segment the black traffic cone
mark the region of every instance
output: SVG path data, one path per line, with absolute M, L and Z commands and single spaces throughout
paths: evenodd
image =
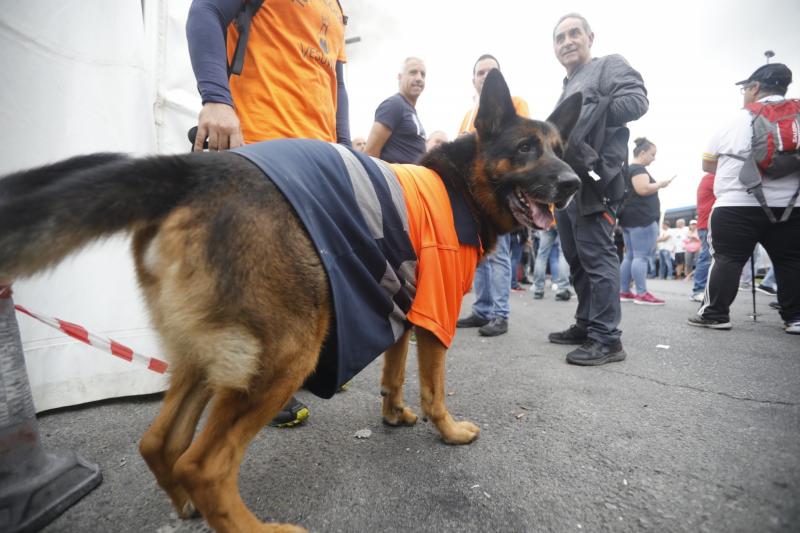
M 42 449 L 36 417 L 10 288 L 0 286 L 0 531 L 8 533 L 34 532 L 42 528 L 102 482 L 102 475 L 98 466 L 90 463 L 72 451 L 49 453 Z

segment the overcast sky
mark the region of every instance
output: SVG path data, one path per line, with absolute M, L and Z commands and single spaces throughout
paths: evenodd
M 734 83 L 747 77 L 765 61 L 763 52 L 769 48 L 777 53 L 773 61 L 786 63 L 800 79 L 800 0 L 736 1 L 600 1 L 468 0 L 342 0 L 343 9 L 350 16 L 347 37 L 360 36 L 362 42 L 348 46 L 347 84 L 350 100 L 351 135 L 367 136 L 377 104 L 397 91 L 397 73 L 405 56 L 419 56 L 427 62 L 427 86 L 416 107 L 427 133 L 441 128 L 452 138 L 466 110 L 472 105 L 471 69 L 476 58 L 485 52 L 497 56 L 512 93 L 527 99 L 534 119 L 545 119 L 559 97 L 564 70 L 553 54 L 551 34 L 556 20 L 564 13 L 576 11 L 587 17 L 595 34 L 593 55 L 622 54 L 643 76 L 649 94 L 650 110 L 642 119 L 630 124 L 631 139 L 644 135 L 658 145 L 658 159 L 648 168 L 656 179 L 679 175 L 670 187 L 659 191 L 663 208 L 694 204 L 696 187 L 702 175 L 701 156 L 710 135 L 724 119 L 742 105 L 742 97 Z M 789 87 L 789 96 L 800 97 L 800 80 Z

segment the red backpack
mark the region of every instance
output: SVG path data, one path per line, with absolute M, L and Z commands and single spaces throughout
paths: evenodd
M 753 115 L 752 124 L 752 150 L 747 158 L 735 157 L 745 162 L 738 179 L 747 187 L 747 191 L 754 195 L 773 223 L 777 221 L 767 205 L 762 188 L 762 179 L 778 179 L 800 171 L 800 100 L 788 99 L 777 102 L 759 102 L 748 104 L 744 107 Z M 787 220 L 800 193 L 800 186 L 785 209 L 780 222 Z

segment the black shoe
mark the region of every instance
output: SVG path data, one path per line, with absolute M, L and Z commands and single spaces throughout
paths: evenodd
M 534 293 L 533 298 L 537 300 L 539 299 L 543 299 L 544 297 L 544 290 L 535 290 Z
M 555 296 L 555 300 L 560 301 L 566 301 L 570 300 L 571 296 L 571 292 L 567 289 L 558 292 Z
M 623 348 L 621 343 L 618 339 L 610 344 L 604 344 L 594 340 L 589 339 L 580 347 L 568 353 L 566 357 L 566 361 L 571 364 L 585 366 L 593 366 L 622 361 L 626 358 L 626 353 Z
M 551 343 L 562 344 L 584 344 L 588 339 L 587 330 L 575 324 L 573 324 L 566 330 L 549 334 L 548 338 Z
M 483 326 L 479 329 L 479 334 L 482 336 L 486 336 L 491 337 L 496 336 L 507 333 L 508 329 L 508 323 L 506 319 L 500 317 L 496 317 L 487 324 Z
M 756 290 L 762 293 L 769 295 L 774 296 L 777 294 L 777 290 L 772 287 L 764 285 L 765 284 L 759 284 L 756 288 Z
M 773 301 L 768 304 L 770 308 L 780 311 L 781 309 L 781 308 L 780 304 L 776 301 Z
M 286 428 L 295 426 L 301 423 L 308 418 L 309 414 L 308 407 L 293 396 L 278 414 L 270 423 L 269 425 L 273 427 Z
M 458 328 L 464 328 L 481 327 L 491 322 L 487 319 L 484 319 L 478 316 L 473 313 L 467 317 L 458 320 L 456 326 Z
M 721 320 L 709 319 L 696 315 L 688 318 L 687 322 L 690 325 L 712 329 L 729 330 L 732 328 L 731 322 L 728 320 Z

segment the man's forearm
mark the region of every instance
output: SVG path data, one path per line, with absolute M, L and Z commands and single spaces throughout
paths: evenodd
M 190 58 L 203 104 L 209 102 L 233 104 L 228 82 L 226 40 L 226 28 L 235 17 L 241 8 L 242 0 L 194 0 L 190 8 L 186 25 L 186 32 Z
M 349 118 L 349 100 L 344 81 L 343 64 L 337 60 L 336 67 L 337 89 L 336 126 L 337 143 L 348 146 L 352 146 L 350 135 Z
M 374 157 L 380 158 L 383 148 L 393 132 L 386 126 L 381 123 L 376 121 L 373 125 L 367 139 L 365 150 L 366 153 Z

